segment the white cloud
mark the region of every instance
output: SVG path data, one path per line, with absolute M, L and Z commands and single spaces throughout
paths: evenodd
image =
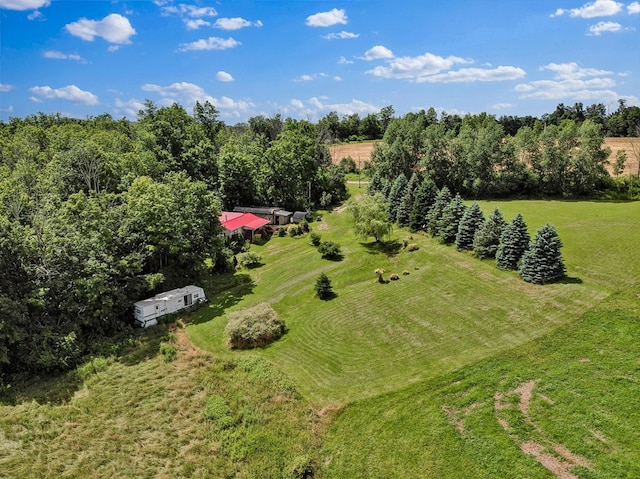
M 10 113 L 14 111 L 14 107 L 11 105 L 10 105 L 6 108 L 0 109 L 0 112 L 3 112 Z
M 41 55 L 45 58 L 49 59 L 72 60 L 79 61 L 83 61 L 82 57 L 76 54 L 65 54 L 61 52 L 57 51 L 46 51 Z
M 516 106 L 515 104 L 507 103 L 498 103 L 491 106 L 491 108 L 495 110 L 506 109 L 511 108 Z
M 380 111 L 380 107 L 356 99 L 352 99 L 349 103 L 343 103 L 325 104 L 318 97 L 309 98 L 309 104 L 317 110 L 317 113 L 335 111 L 339 114 L 344 115 L 349 115 L 354 113 L 363 114 L 376 113 Z
M 241 113 L 245 113 L 252 109 L 255 105 L 249 101 L 241 100 L 237 101 L 225 96 L 223 96 L 218 99 L 211 96 L 206 93 L 203 88 L 195 84 L 187 82 L 177 82 L 164 87 L 156 84 L 146 84 L 141 87 L 143 91 L 153 92 L 157 93 L 169 103 L 174 101 L 190 107 L 194 105 L 197 100 L 202 103 L 208 101 L 220 110 L 224 110 L 227 115 L 236 118 L 240 117 Z
M 347 24 L 347 17 L 344 9 L 339 9 L 335 8 L 330 11 L 326 12 L 321 12 L 311 15 L 306 18 L 306 25 L 314 27 L 326 27 L 338 24 Z
M 615 32 L 619 31 L 623 28 L 619 23 L 613 22 L 607 22 L 601 21 L 596 24 L 589 27 L 589 35 L 598 36 L 604 32 Z
M 136 34 L 128 19 L 122 15 L 116 14 L 111 14 L 99 21 L 82 18 L 76 22 L 65 25 L 66 30 L 73 35 L 87 41 L 93 41 L 96 37 L 100 37 L 111 43 L 122 44 L 131 44 L 130 37 Z
M 221 18 L 215 21 L 214 27 L 226 30 L 236 30 L 247 27 L 262 27 L 263 23 L 259 20 L 255 22 L 249 21 L 240 17 L 236 17 L 234 18 Z
M 334 81 L 343 81 L 343 78 L 339 76 L 337 76 L 337 75 L 333 77 Z
M 35 96 L 30 96 L 29 99 L 31 102 L 36 103 L 43 103 L 43 100 L 41 98 L 33 97 Z
M 305 82 L 315 80 L 315 79 L 329 76 L 325 73 L 320 73 L 308 74 L 304 74 L 293 80 L 296 82 Z
M 451 71 L 444 73 L 420 77 L 416 79 L 417 83 L 427 82 L 432 83 L 473 82 L 484 82 L 505 81 L 518 79 L 524 77 L 526 73 L 521 68 L 510 66 L 499 66 L 493 69 L 471 68 L 465 68 L 455 71 Z
M 145 106 L 143 102 L 135 99 L 132 99 L 125 101 L 116 98 L 115 103 L 115 112 L 118 116 L 122 115 L 128 118 L 133 118 L 137 117 L 139 111 L 145 109 Z
M 539 80 L 517 85 L 514 90 L 521 94 L 519 98 L 528 99 L 555 100 L 595 101 L 602 102 L 615 101 L 623 96 L 611 89 L 616 86 L 615 80 L 609 77 L 614 73 L 607 71 L 580 67 L 574 62 L 561 64 L 551 63 L 540 68 L 541 71 L 550 71 L 555 73 L 552 79 Z
M 0 92 L 7 92 L 11 91 L 14 87 L 13 85 L 0 83 Z
M 390 59 L 394 57 L 394 55 L 392 51 L 385 47 L 380 45 L 377 45 L 365 52 L 364 56 L 359 58 L 369 61 L 377 59 Z
M 30 92 L 37 96 L 49 99 L 61 99 L 70 101 L 76 103 L 87 105 L 94 105 L 98 104 L 98 97 L 90 92 L 81 90 L 81 89 L 74 85 L 69 85 L 62 88 L 54 89 L 48 86 L 37 86 L 30 88 Z
M 38 10 L 34 10 L 34 11 L 30 13 L 27 17 L 28 20 L 34 20 L 42 18 L 44 18 L 44 15 Z
M 355 61 L 348 60 L 343 56 L 341 56 L 338 61 L 338 64 L 353 64 L 354 62 Z
M 292 106 L 297 109 L 303 109 L 304 107 L 304 106 L 303 102 L 297 99 L 292 99 L 290 102 L 291 106 Z
M 352 39 L 357 38 L 361 35 L 350 32 L 344 31 L 342 31 L 338 33 L 331 33 L 322 37 L 323 38 L 328 40 L 339 39 Z
M 177 5 L 164 6 L 166 2 L 154 2 L 161 7 L 163 14 L 168 15 L 176 15 L 181 17 L 188 16 L 186 17 L 197 18 L 217 16 L 217 11 L 212 7 L 198 7 L 194 5 L 181 4 Z
M 211 50 L 223 50 L 235 47 L 242 44 L 231 37 L 226 39 L 215 37 L 210 37 L 207 39 L 201 39 L 191 43 L 181 44 L 180 51 L 188 51 Z
M 623 4 L 612 0 L 595 0 L 594 2 L 586 3 L 582 7 L 571 9 L 557 9 L 555 13 L 551 15 L 552 17 L 564 15 L 567 12 L 571 17 L 590 18 L 605 16 L 611 16 L 620 12 L 623 8 Z
M 185 24 L 188 30 L 194 30 L 198 29 L 203 26 L 211 26 L 211 23 L 200 18 L 196 19 L 185 19 Z
M 219 81 L 224 82 L 230 82 L 234 81 L 234 79 L 232 75 L 224 71 L 218 71 L 216 75 L 216 79 Z
M 470 62 L 459 57 L 451 56 L 445 58 L 428 52 L 424 54 L 416 57 L 401 57 L 388 62 L 388 66 L 378 66 L 366 72 L 375 76 L 386 78 L 406 79 L 417 80 L 427 76 L 436 74 L 449 69 L 456 64 L 465 64 Z
M 42 7 L 46 7 L 50 5 L 50 0 L 0 0 L 0 8 L 4 9 L 21 11 L 28 10 L 34 10 Z
M 633 15 L 631 14 L 636 14 L 640 13 L 640 2 L 636 1 L 634 1 L 634 2 L 628 5 L 627 8 L 628 14 Z

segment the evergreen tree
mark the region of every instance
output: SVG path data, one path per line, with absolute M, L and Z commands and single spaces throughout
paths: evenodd
M 388 196 L 389 208 L 388 212 L 390 221 L 393 223 L 397 222 L 398 211 L 401 207 L 402 201 L 408 186 L 408 181 L 404 173 L 400 173 L 395 180 Z
M 496 253 L 500 240 L 501 234 L 507 223 L 504 220 L 502 215 L 497 207 L 496 207 L 488 219 L 476 233 L 473 243 L 473 251 L 475 256 L 481 259 L 495 258 Z
M 378 171 L 376 171 L 371 178 L 371 180 L 368 186 L 367 192 L 372 195 L 378 192 L 383 192 L 384 183 Z
M 334 295 L 331 282 L 327 275 L 323 271 L 317 279 L 315 285 L 315 291 L 317 295 L 320 299 L 325 299 L 329 298 Z
M 450 244 L 455 241 L 459 226 L 467 208 L 464 204 L 463 200 L 459 194 L 456 194 L 452 201 L 443 209 L 442 215 L 439 221 L 438 230 L 438 237 L 446 244 Z
M 529 246 L 530 238 L 527 227 L 520 213 L 504 229 L 500 239 L 500 243 L 496 252 L 496 264 L 499 269 L 508 270 L 517 270 L 519 262 Z
M 417 190 L 420 184 L 418 174 L 413 173 L 409 181 L 404 195 L 401 201 L 400 207 L 397 212 L 397 222 L 399 226 L 404 227 L 409 225 L 410 216 L 415 198 Z
M 431 207 L 434 203 L 437 195 L 437 189 L 434 182 L 429 179 L 425 179 L 421 184 L 416 193 L 411 213 L 409 219 L 409 228 L 413 231 L 425 230 L 427 225 L 427 215 Z
M 458 251 L 469 251 L 473 249 L 473 243 L 475 234 L 481 227 L 485 221 L 483 214 L 477 202 L 475 202 L 468 208 L 467 208 L 460 222 L 455 241 L 456 246 Z
M 427 231 L 433 236 L 438 236 L 439 228 L 439 221 L 442 215 L 444 208 L 451 202 L 452 198 L 450 190 L 445 185 L 438 193 L 427 215 Z
M 543 284 L 555 281 L 564 277 L 566 271 L 560 250 L 562 243 L 555 228 L 551 224 L 546 224 L 537 231 L 533 241 L 529 244 L 529 249 L 524 253 L 520 267 L 519 274 L 525 281 L 537 284 Z

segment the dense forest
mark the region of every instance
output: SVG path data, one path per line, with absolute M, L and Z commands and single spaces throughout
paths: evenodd
M 197 103 L 191 114 L 178 104 L 160 107 L 147 100 L 136 121 L 116 120 L 107 114 L 84 120 L 41 114 L 0 123 L 0 385 L 11 372 L 48 372 L 72 368 L 85 354 L 104 346 L 105 340 L 130 330 L 132 302 L 156 292 L 196 281 L 199 276 L 230 267 L 233 253 L 220 237 L 219 211 L 239 205 L 276 205 L 292 209 L 312 209 L 345 199 L 344 169 L 332 164 L 327 145 L 336 140 L 381 139 L 366 167 L 375 182 L 390 185 L 401 173 L 408 178 L 417 171 L 437 185 L 469 197 L 510 196 L 593 196 L 609 190 L 629 196 L 638 195 L 638 178 L 611 178 L 606 168 L 608 153 L 602 146 L 605 136 L 638 136 L 640 109 L 621 102 L 617 111 L 607 116 L 603 105 L 563 107 L 542 118 L 439 115 L 432 109 L 395 118 L 392 106 L 367 116 L 330 114 L 316 122 L 279 117 L 253 117 L 245 124 L 225 125 L 214 105 Z M 616 160 L 618 171 L 625 159 Z

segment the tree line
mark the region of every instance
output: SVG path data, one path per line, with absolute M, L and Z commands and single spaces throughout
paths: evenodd
M 155 293 L 194 282 L 207 273 L 206 258 L 215 270 L 230 267 L 234 248 L 221 239 L 220 211 L 239 205 L 275 205 L 293 209 L 313 208 L 323 198 L 339 203 L 345 196 L 343 171 L 331 164 L 330 155 L 314 124 L 287 118 L 273 136 L 258 123 L 246 128 L 229 127 L 219 120 L 214 105 L 197 103 L 191 115 L 178 103 L 162 108 L 148 101 L 135 122 L 116 120 L 107 115 L 81 120 L 41 114 L 0 124 L 0 380 L 10 372 L 48 372 L 72 368 L 82 356 L 101 347 L 107 339 L 129 332 L 132 302 Z

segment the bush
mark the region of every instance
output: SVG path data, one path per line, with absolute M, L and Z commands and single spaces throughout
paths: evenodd
M 303 233 L 307 233 L 310 231 L 310 227 L 308 221 L 305 219 L 304 219 L 300 221 L 299 226 L 301 230 Z
M 224 398 L 216 394 L 213 394 L 206 399 L 205 406 L 205 415 L 206 419 L 216 422 L 220 428 L 224 429 L 233 425 L 234 423 L 234 419 L 230 414 L 230 410 Z
M 374 272 L 377 276 L 377 281 L 380 283 L 385 283 L 385 281 L 383 277 L 385 270 L 381 268 L 377 268 Z
M 159 348 L 161 354 L 165 362 L 170 362 L 176 359 L 177 355 L 177 350 L 175 345 L 170 343 L 162 342 Z
M 271 307 L 268 303 L 261 303 L 253 307 L 242 311 L 234 312 L 228 314 L 228 322 L 224 332 L 228 340 L 229 347 L 233 349 L 249 349 L 257 347 L 262 347 L 280 338 L 286 331 L 286 327 L 284 322 Z
M 318 233 L 312 232 L 310 235 L 310 244 L 313 246 L 317 247 L 319 246 L 321 241 L 321 237 Z
M 293 237 L 302 235 L 303 231 L 300 225 L 292 224 L 287 227 L 287 233 L 289 237 Z
M 283 227 L 282 227 L 278 229 L 278 236 L 281 237 L 285 237 L 287 233 L 287 229 Z
M 315 285 L 315 291 L 317 295 L 320 299 L 327 299 L 333 296 L 333 291 L 330 279 L 328 277 L 325 273 L 321 273 L 317 279 Z
M 249 251 L 236 255 L 237 263 L 237 268 L 251 268 L 256 266 L 260 264 L 261 259 L 260 255 L 254 252 Z
M 323 241 L 318 245 L 318 250 L 321 254 L 323 259 L 338 260 L 342 258 L 341 250 L 339 244 L 331 241 Z
M 404 270 L 402 274 L 404 275 L 408 275 L 411 273 L 407 270 Z
M 406 250 L 409 252 L 415 251 L 419 250 L 419 248 L 418 244 L 414 243 L 411 243 L 407 245 Z
M 390 280 L 394 280 L 392 281 L 398 280 L 400 279 L 398 274 L 393 273 L 393 274 L 390 275 Z

